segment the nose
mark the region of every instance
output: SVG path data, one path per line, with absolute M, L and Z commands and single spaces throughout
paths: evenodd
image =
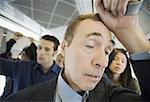
M 117 61 L 117 65 L 121 65 L 122 63 L 122 62 L 119 58 Z
M 42 49 L 38 49 L 38 51 L 39 55 L 43 55 L 44 53 L 44 49 L 40 48 Z
M 98 51 L 96 52 L 95 52 L 94 56 L 93 61 L 92 61 L 95 68 L 106 68 L 108 64 L 108 55 L 105 54 L 105 51 Z

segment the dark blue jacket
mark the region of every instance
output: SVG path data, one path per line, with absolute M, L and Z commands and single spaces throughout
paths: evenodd
M 16 93 L 16 92 L 29 86 L 35 84 L 49 80 L 50 80 L 54 77 L 57 76 L 61 68 L 56 64 L 55 65 L 55 61 L 47 73 L 44 73 L 42 70 L 42 66 L 36 62 L 28 62 L 16 60 L 15 62 L 15 60 L 11 60 L 0 58 L 0 74 L 2 74 L 8 76 L 12 79 L 14 84 L 13 85 L 13 92 Z

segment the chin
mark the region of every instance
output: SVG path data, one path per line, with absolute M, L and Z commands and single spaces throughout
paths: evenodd
M 94 85 L 90 84 L 87 86 L 85 86 L 83 90 L 85 91 L 89 91 L 93 90 L 96 86 L 94 83 Z
M 41 64 L 39 60 L 36 61 L 38 62 L 36 63 Z

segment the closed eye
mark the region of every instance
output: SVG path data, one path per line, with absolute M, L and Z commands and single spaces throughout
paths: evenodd
M 90 53 L 94 51 L 95 50 L 95 46 L 91 45 L 84 45 L 84 51 L 87 51 L 85 52 Z
M 85 44 L 86 47 L 91 49 L 95 47 L 94 46 L 86 45 Z

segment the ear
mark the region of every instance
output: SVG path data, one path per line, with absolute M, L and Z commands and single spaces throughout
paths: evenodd
M 65 50 L 68 44 L 66 40 L 63 40 L 63 41 L 61 45 L 61 52 L 64 57 L 65 51 Z
M 54 50 L 53 56 L 56 56 L 58 52 L 57 49 L 55 52 Z

